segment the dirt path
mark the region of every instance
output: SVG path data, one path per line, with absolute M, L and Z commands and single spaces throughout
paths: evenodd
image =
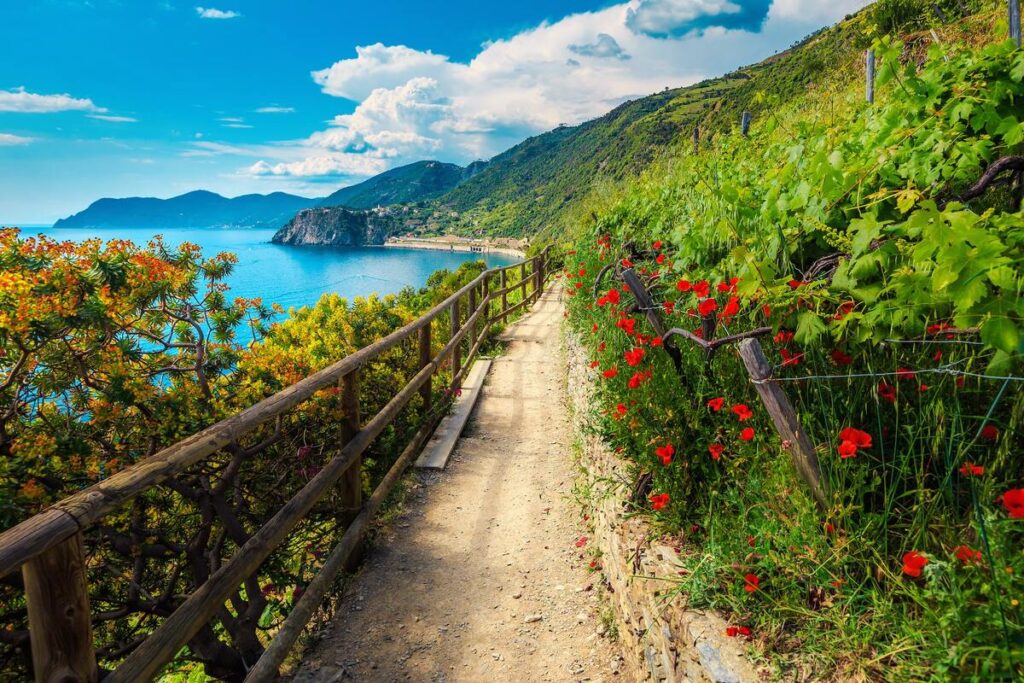
M 618 681 L 619 654 L 604 632 L 597 595 L 599 576 L 588 571 L 589 553 L 575 544 L 586 531 L 571 495 L 574 479 L 563 387 L 565 366 L 560 357 L 559 329 L 563 311 L 555 293 L 548 292 L 534 310 L 507 331 L 508 351 L 494 361 L 478 404 L 445 472 L 416 475 L 419 483 L 389 537 L 377 541 L 322 640 L 308 656 L 296 681 L 424 681 L 449 683 L 456 681 Z

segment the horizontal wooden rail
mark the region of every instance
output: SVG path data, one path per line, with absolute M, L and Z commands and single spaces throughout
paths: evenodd
M 20 567 L 36 566 L 36 558 L 55 561 L 73 539 L 80 547 L 83 532 L 139 494 L 178 475 L 271 420 L 277 419 L 321 390 L 342 384 L 346 407 L 341 444 L 336 455 L 225 562 L 127 656 L 106 681 L 143 681 L 152 679 L 221 610 L 234 591 L 253 576 L 324 495 L 343 479 L 357 481 L 362 455 L 418 393 L 423 399 L 424 423 L 375 492 L 346 525 L 346 533 L 306 595 L 286 621 L 280 635 L 260 662 L 258 680 L 273 674 L 325 592 L 328 582 L 347 561 L 384 497 L 432 431 L 439 417 L 432 410 L 432 380 L 447 358 L 452 358 L 452 388 L 458 388 L 495 323 L 538 298 L 548 279 L 548 249 L 527 261 L 486 271 L 418 319 L 274 395 L 143 460 L 101 482 L 67 498 L 0 535 L 0 577 Z M 97 674 L 91 637 L 85 572 L 79 572 L 79 581 L 56 585 L 35 581 L 29 597 L 30 632 L 33 658 L 46 664 L 35 667 L 37 680 L 44 680 L 55 665 L 73 672 L 79 680 L 95 680 Z M 358 371 L 383 353 L 414 337 L 418 338 L 420 370 L 366 425 L 358 426 Z M 445 346 L 432 357 L 431 323 L 442 316 L 450 318 L 451 334 Z M 54 595 L 63 603 L 75 602 L 74 618 L 55 618 Z M 519 267 L 522 281 L 507 287 L 506 271 Z M 521 288 L 524 300 L 509 308 L 506 294 Z M 70 651 L 53 654 L 50 642 L 56 637 Z M 360 507 L 358 491 L 346 492 L 354 507 Z M 467 299 L 466 321 L 460 322 L 460 303 Z M 500 300 L 502 311 L 492 319 L 490 308 Z M 470 347 L 463 360 L 460 348 L 465 341 Z M 502 289 L 491 291 L 499 273 Z M 40 637 L 46 631 L 54 638 Z

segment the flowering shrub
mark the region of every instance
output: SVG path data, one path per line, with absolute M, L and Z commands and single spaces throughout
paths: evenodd
M 972 50 L 934 45 L 921 67 L 888 38 L 874 45 L 881 58 L 883 95 L 873 109 L 864 109 L 861 89 L 839 79 L 764 121 L 750 139 L 724 135 L 709 151 L 682 153 L 655 170 L 581 228 L 568 269 L 585 286 L 566 291 L 571 323 L 599 369 L 627 363 L 631 373 L 594 373 L 602 425 L 608 442 L 632 460 L 638 481 L 652 480 L 643 508 L 682 545 L 679 589 L 694 603 L 730 611 L 730 636 L 740 635 L 740 623 L 785 672 L 815 667 L 812 677 L 845 680 L 1010 679 L 1024 675 L 1024 616 L 1018 599 L 1024 586 L 1024 499 L 1021 424 L 1024 398 L 1014 374 L 1020 372 L 1024 226 L 1018 198 L 997 188 L 959 202 L 992 161 L 1015 154 L 1024 142 L 1024 120 L 1017 104 L 1024 95 L 1024 54 L 1001 42 Z M 828 500 L 820 507 L 790 462 L 792 444 L 782 441 L 733 347 L 709 352 L 687 337 L 658 338 L 639 302 L 614 274 L 626 266 L 640 276 L 666 326 L 707 341 L 768 326 L 760 341 L 815 447 Z

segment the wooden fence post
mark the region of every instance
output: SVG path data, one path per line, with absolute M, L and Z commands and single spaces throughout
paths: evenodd
M 477 311 L 476 296 L 476 288 L 474 287 L 469 290 L 468 297 L 468 302 L 467 319 L 471 317 Z M 467 352 L 472 351 L 473 345 L 477 335 L 477 321 L 473 321 L 469 334 L 467 335 L 468 341 Z M 467 364 L 471 365 L 473 360 L 468 354 L 466 360 Z
M 1021 21 L 1021 17 L 1019 0 L 1009 0 L 1009 22 L 1010 36 L 1014 41 L 1017 47 L 1020 48 L 1022 44 Z
M 797 471 L 809 486 L 815 499 L 823 509 L 828 507 L 828 494 L 821 480 L 819 463 L 812 443 L 799 421 L 797 414 L 785 393 L 777 383 L 773 381 L 772 368 L 758 339 L 750 338 L 742 341 L 739 346 L 739 353 L 761 399 L 783 441 L 783 445 L 789 452 Z
M 537 299 L 538 301 L 543 293 L 545 281 L 545 259 L 544 252 L 541 252 L 537 257 L 536 263 L 537 273 Z
M 520 264 L 521 290 L 522 294 L 521 298 L 523 302 L 527 300 L 527 285 L 528 281 L 527 274 L 527 262 L 525 261 Z
M 451 339 L 454 339 L 460 328 L 460 304 L 458 298 L 451 304 L 450 311 L 450 329 Z M 461 369 L 461 353 L 460 349 L 461 345 L 457 343 L 452 350 L 452 358 L 451 362 L 452 372 L 452 377 L 455 378 L 459 373 Z
M 419 336 L 419 368 L 421 370 L 431 364 L 432 360 L 431 337 L 431 325 L 429 323 L 421 328 Z M 427 381 L 420 390 L 420 394 L 422 399 L 422 414 L 425 416 L 429 414 L 432 406 L 432 387 L 433 383 L 432 379 Z
M 500 274 L 500 281 L 499 283 L 502 290 L 501 301 L 501 309 L 502 307 L 501 317 L 502 325 L 507 324 L 508 312 L 507 314 L 508 306 L 508 300 L 506 288 L 507 288 L 507 270 L 502 270 Z
M 340 448 L 344 448 L 355 436 L 361 428 L 359 370 L 357 369 L 341 377 L 341 406 L 342 410 L 340 442 Z M 357 515 L 362 503 L 362 456 L 356 458 L 340 479 L 338 485 L 344 511 L 343 521 L 346 526 Z
M 746 111 L 742 113 L 741 126 L 741 131 L 743 136 L 745 137 L 749 136 L 749 132 L 752 120 L 752 116 L 750 112 Z
M 700 136 L 700 131 L 699 126 L 695 125 L 693 131 L 692 138 L 694 150 L 696 154 L 699 150 Z
M 621 278 L 630 290 L 651 327 L 659 337 L 664 337 L 668 331 L 649 292 L 633 269 L 627 268 L 621 272 Z M 665 343 L 664 348 L 672 360 L 677 372 L 682 378 L 682 358 L 680 350 L 671 340 Z
M 80 532 L 24 564 L 22 569 L 27 606 L 33 667 L 37 683 L 92 683 L 98 680 L 98 671 L 93 646 L 83 538 Z
M 869 104 L 874 104 L 875 98 L 876 64 L 876 58 L 874 50 L 868 49 L 866 55 L 866 99 Z

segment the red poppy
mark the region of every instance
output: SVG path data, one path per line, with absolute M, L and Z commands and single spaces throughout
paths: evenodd
M 587 544 L 588 540 L 588 536 L 581 536 L 575 543 L 576 548 L 582 548 Z
M 657 240 L 653 242 L 653 247 L 655 250 L 659 250 L 662 248 L 663 244 L 661 240 Z
M 1024 518 L 1024 489 L 1010 489 L 1005 492 L 1002 497 L 1002 503 L 1008 512 L 1010 518 L 1019 519 Z
M 901 367 L 897 369 L 896 374 L 897 378 L 902 380 L 914 378 L 914 372 L 908 368 Z
M 966 462 L 959 470 L 962 475 L 967 477 L 978 476 L 982 476 L 986 469 L 982 466 L 976 465 L 970 462 Z
M 858 450 L 855 443 L 848 441 L 842 441 L 837 448 L 837 450 L 842 459 L 848 459 L 856 456 Z
M 929 385 L 922 383 L 920 383 L 918 388 L 919 392 L 923 393 L 928 391 L 929 387 Z
M 583 278 L 586 274 L 586 269 L 582 267 L 581 267 L 578 272 L 578 276 Z
M 720 317 L 726 318 L 734 316 L 739 313 L 740 309 L 738 297 L 732 296 L 734 297 L 730 297 L 724 309 L 720 314 Z
M 645 354 L 644 348 L 636 347 L 629 351 L 624 352 L 625 359 L 629 366 L 635 367 L 641 363 Z
M 741 441 L 750 441 L 754 438 L 755 434 L 755 430 L 751 427 L 747 427 L 741 431 L 740 436 Z
M 591 362 L 590 367 L 592 369 L 594 369 L 598 367 L 599 365 L 599 361 L 595 360 Z
M 616 323 L 616 327 L 624 331 L 631 336 L 635 334 L 636 319 L 626 317 L 619 319 Z
M 902 570 L 904 574 L 916 578 L 921 576 L 922 570 L 929 562 L 928 558 L 924 556 L 914 549 L 903 556 L 903 565 Z
M 650 345 L 653 347 L 659 347 L 663 345 L 663 339 L 660 337 L 653 337 L 655 338 L 651 339 Z
M 852 365 L 853 361 L 853 357 L 837 349 L 831 352 L 831 360 L 838 366 Z
M 659 494 L 651 494 L 649 498 L 652 505 L 652 509 L 656 511 L 666 507 L 670 500 L 669 494 L 665 493 Z
M 718 307 L 717 300 L 709 298 L 703 300 L 698 306 L 698 311 L 701 316 L 705 317 L 711 315 Z
M 728 637 L 735 637 L 739 635 L 746 637 L 750 637 L 752 633 L 751 629 L 746 626 L 728 626 L 725 632 Z
M 688 292 L 692 290 L 693 287 L 689 280 L 684 279 L 680 279 L 676 284 L 677 291 L 684 292 Z
M 693 285 L 693 291 L 699 298 L 704 299 L 708 297 L 710 293 L 710 284 L 707 280 L 703 280 Z
M 951 329 L 953 327 L 948 323 L 942 323 L 929 326 L 928 325 L 927 332 L 929 335 L 933 335 L 947 329 Z
M 791 279 L 788 284 L 791 289 L 795 290 L 802 286 L 807 284 L 806 282 L 794 279 Z
M 943 357 L 943 352 L 940 350 L 935 352 L 933 359 L 936 362 L 941 362 L 941 361 Z
M 870 434 L 861 430 L 850 427 L 847 427 L 840 431 L 839 438 L 844 441 L 851 441 L 859 448 L 870 448 L 872 445 L 872 438 Z
M 742 422 L 751 419 L 754 415 L 747 405 L 743 404 L 737 404 L 732 407 L 731 410 L 737 417 L 738 421 Z
M 718 397 L 712 399 L 707 402 L 708 407 L 715 412 L 720 411 L 724 404 L 724 397 Z
M 993 441 L 997 440 L 999 436 L 999 432 L 998 428 L 991 424 L 986 424 L 982 429 L 980 433 L 981 437 L 987 440 Z
M 834 317 L 835 320 L 840 321 L 842 320 L 854 310 L 855 306 L 855 302 L 849 301 L 841 305 Z
M 621 417 L 626 415 L 627 411 L 627 407 L 623 403 L 619 403 L 616 407 L 617 414 Z
M 632 268 L 634 264 L 627 258 L 623 258 L 621 261 L 623 267 L 626 268 Z
M 659 254 L 656 258 L 656 263 L 661 264 L 665 263 L 666 257 L 664 254 Z
M 716 461 L 720 459 L 724 451 L 724 446 L 716 443 L 709 445 L 708 450 L 710 452 L 712 459 Z
M 651 377 L 651 372 L 637 372 L 632 376 L 628 382 L 628 387 L 631 389 L 637 389 L 646 381 Z
M 662 305 L 664 310 L 667 315 L 670 315 L 674 313 L 675 305 L 676 307 L 676 302 L 672 301 L 665 301 Z
M 759 589 L 759 577 L 753 574 L 748 573 L 744 577 L 745 584 L 744 586 L 744 590 L 749 593 L 753 593 Z
M 794 337 L 794 333 L 792 331 L 782 330 L 774 336 L 774 341 L 779 344 L 786 344 L 792 341 Z
M 673 444 L 667 444 L 655 449 L 656 456 L 660 459 L 663 465 L 669 465 L 672 461 L 675 451 Z
M 608 303 L 619 304 L 621 300 L 621 295 L 619 290 L 613 288 L 609 290 L 605 296 L 598 300 L 598 304 L 602 306 Z
M 618 371 L 617 366 L 616 366 L 604 371 L 603 374 L 604 377 L 610 379 L 617 377 Z
M 598 331 L 598 326 L 595 322 L 592 326 L 592 333 L 597 333 Z
M 805 354 L 804 353 L 794 354 L 784 348 L 780 350 L 783 361 L 782 366 L 794 366 L 798 365 Z
M 982 555 L 981 551 L 975 550 L 966 545 L 959 545 L 954 549 L 955 557 L 965 565 L 969 565 L 973 563 L 980 563 L 982 559 Z
M 878 388 L 879 397 L 891 403 L 895 403 L 897 399 L 896 388 L 893 386 L 883 381 L 879 383 Z
M 765 305 L 762 307 L 762 311 L 763 315 L 767 318 L 771 317 L 772 310 L 770 305 Z

